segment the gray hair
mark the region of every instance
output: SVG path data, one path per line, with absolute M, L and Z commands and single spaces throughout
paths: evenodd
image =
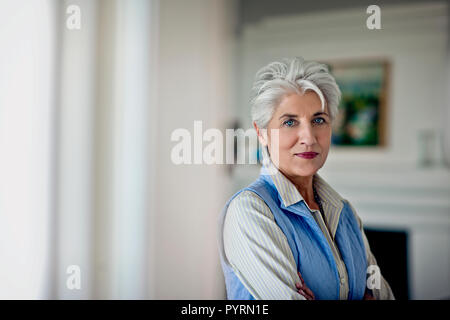
M 336 117 L 338 112 L 338 107 L 341 96 L 340 90 L 333 76 L 330 74 L 326 65 L 311 61 L 307 61 L 300 57 L 292 59 L 285 59 L 273 62 L 262 68 L 256 74 L 254 84 L 252 89 L 251 110 L 252 121 L 255 121 L 259 128 L 266 128 L 273 115 L 274 111 L 285 95 L 292 93 L 302 94 L 309 90 L 314 91 L 320 98 L 323 111 L 327 105 L 332 122 Z

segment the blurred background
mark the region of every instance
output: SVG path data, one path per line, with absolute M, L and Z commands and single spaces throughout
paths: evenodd
M 173 130 L 185 127 L 193 136 L 196 119 L 205 129 L 251 128 L 249 95 L 255 71 L 275 59 L 297 56 L 328 63 L 345 94 L 328 161 L 320 173 L 345 198 L 349 199 L 362 219 L 374 253 L 383 272 L 399 299 L 450 299 L 450 34 L 448 1 L 379 1 L 381 30 L 368 28 L 370 1 L 206 0 L 0 0 L 0 299 L 224 299 L 226 294 L 217 251 L 217 218 L 228 197 L 258 177 L 259 164 L 238 165 L 174 164 L 171 158 Z

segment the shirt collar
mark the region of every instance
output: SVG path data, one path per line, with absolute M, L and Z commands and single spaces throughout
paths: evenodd
M 268 176 L 278 192 L 279 196 L 285 207 L 288 207 L 304 200 L 305 205 L 309 208 L 306 202 L 295 186 L 274 164 L 270 158 L 267 147 L 262 147 L 262 155 L 263 165 L 261 169 L 261 174 Z M 313 184 L 322 202 L 322 206 L 324 211 L 324 217 L 327 224 L 333 237 L 334 238 L 340 213 L 344 205 L 342 197 L 317 173 L 313 176 Z

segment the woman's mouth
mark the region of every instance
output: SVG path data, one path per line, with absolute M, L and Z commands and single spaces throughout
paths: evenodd
M 303 153 L 299 153 L 295 154 L 296 156 L 306 159 L 312 159 L 314 158 L 319 154 L 315 152 L 305 152 Z

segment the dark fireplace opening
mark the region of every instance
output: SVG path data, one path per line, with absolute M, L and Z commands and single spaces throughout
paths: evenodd
M 408 280 L 408 235 L 406 231 L 398 230 L 385 230 L 373 228 L 363 228 L 368 239 L 371 250 L 376 259 L 382 274 L 389 284 L 397 300 L 406 300 L 410 298 Z

